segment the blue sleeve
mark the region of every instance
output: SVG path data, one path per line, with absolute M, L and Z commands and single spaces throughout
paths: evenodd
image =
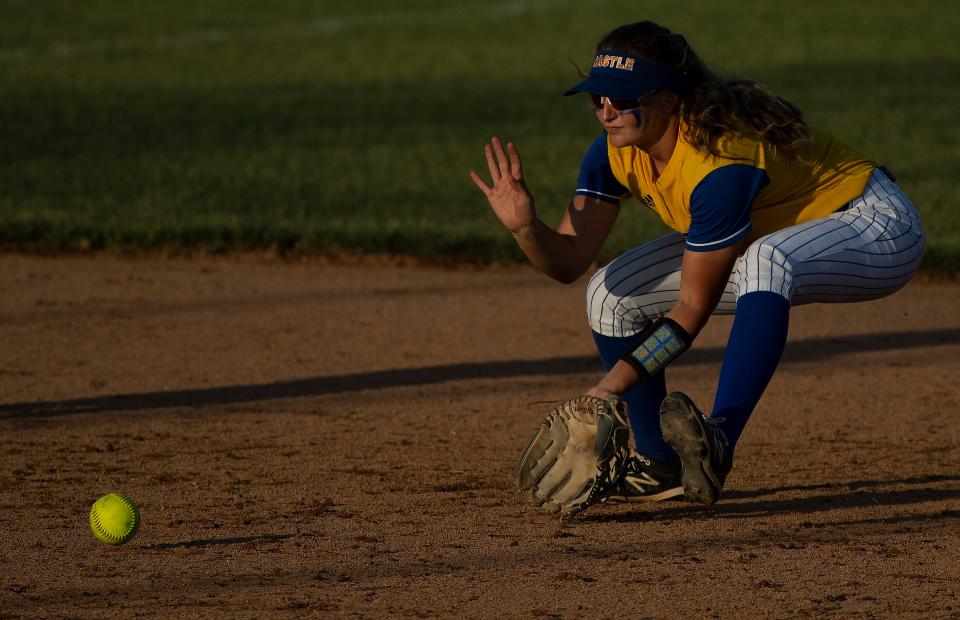
M 607 150 L 607 135 L 604 131 L 592 144 L 587 151 L 582 161 L 575 194 L 587 196 L 614 204 L 619 205 L 622 198 L 631 194 L 614 176 L 609 161 Z
M 710 251 L 730 246 L 749 233 L 751 229 L 751 210 L 753 201 L 759 191 L 770 181 L 764 170 L 745 164 L 732 164 L 717 169 L 706 175 L 692 192 L 690 200 L 691 224 L 686 240 L 686 248 L 695 251 Z

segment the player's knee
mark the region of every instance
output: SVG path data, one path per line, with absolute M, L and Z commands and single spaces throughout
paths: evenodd
M 602 335 L 615 337 L 633 335 L 643 328 L 648 318 L 634 305 L 632 298 L 627 297 L 608 286 L 608 281 L 606 268 L 602 268 L 595 273 L 589 282 L 586 291 L 586 310 L 589 323 L 592 330 Z
M 586 288 L 586 314 L 592 330 L 603 335 L 613 335 L 609 333 L 611 325 L 609 320 L 604 320 L 605 315 L 609 318 L 610 312 L 607 306 L 608 300 L 612 295 L 605 285 L 606 275 L 606 268 L 601 268 L 591 277 Z
M 783 253 L 772 239 L 760 239 L 749 246 L 746 252 L 739 259 L 736 266 L 736 289 L 737 297 L 741 297 L 746 294 L 759 291 L 776 293 L 790 300 L 794 289 L 793 267 L 787 255 Z

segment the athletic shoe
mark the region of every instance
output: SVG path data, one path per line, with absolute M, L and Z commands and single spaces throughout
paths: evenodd
M 681 392 L 673 392 L 663 400 L 660 411 L 660 425 L 663 438 L 679 455 L 682 465 L 681 478 L 685 496 L 690 501 L 710 506 L 719 499 L 725 480 L 732 467 L 732 453 L 725 433 L 718 425 L 722 418 L 707 418 L 696 406 L 690 398 Z
M 605 501 L 612 503 L 647 501 L 660 501 L 683 495 L 684 491 L 681 482 L 680 462 L 668 463 L 657 462 L 643 454 L 634 452 L 628 457 L 624 473 L 616 482 L 611 492 Z

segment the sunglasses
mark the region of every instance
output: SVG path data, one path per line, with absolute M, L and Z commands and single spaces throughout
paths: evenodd
M 615 110 L 619 112 L 624 112 L 638 108 L 642 100 L 651 94 L 657 91 L 654 91 L 636 99 L 613 99 L 594 93 L 589 93 L 593 107 L 596 111 L 602 109 L 604 100 L 608 101 Z

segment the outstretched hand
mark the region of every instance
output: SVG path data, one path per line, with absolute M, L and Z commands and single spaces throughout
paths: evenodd
M 492 187 L 487 185 L 475 171 L 470 170 L 470 177 L 487 198 L 492 210 L 504 226 L 513 233 L 521 232 L 532 224 L 536 218 L 534 201 L 524 181 L 519 152 L 514 144 L 508 143 L 506 153 L 498 137 L 493 137 L 490 144 L 485 145 L 485 154 L 492 180 Z

